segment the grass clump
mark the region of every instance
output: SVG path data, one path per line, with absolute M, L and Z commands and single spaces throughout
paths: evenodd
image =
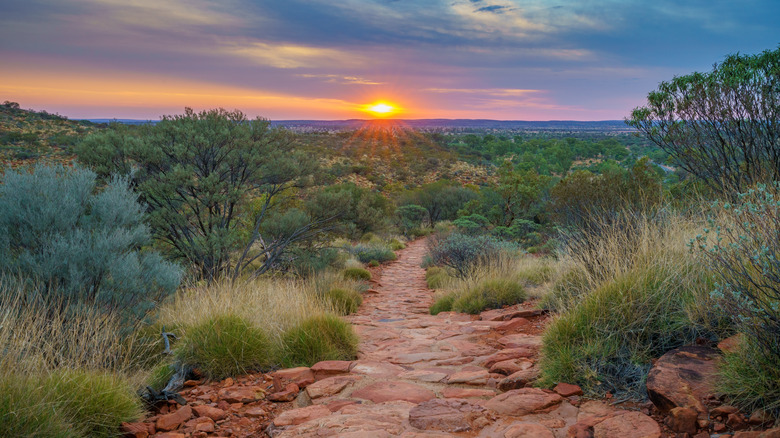
M 453 304 L 456 298 L 456 295 L 452 293 L 447 293 L 449 294 L 444 294 L 438 297 L 430 307 L 429 310 L 430 314 L 435 315 L 441 312 L 453 311 Z
M 348 268 L 344 270 L 343 275 L 346 280 L 352 280 L 367 281 L 371 279 L 371 275 L 369 271 L 365 269 L 361 268 Z
M 346 315 L 356 312 L 362 303 L 362 297 L 359 292 L 353 289 L 341 288 L 334 288 L 327 291 L 325 295 L 339 314 Z
M 774 358 L 752 340 L 743 338 L 743 339 L 736 351 L 725 354 L 719 366 L 718 380 L 716 382 L 716 389 L 719 393 L 727 395 L 730 402 L 745 412 L 751 412 L 756 409 L 763 409 L 776 417 L 780 417 L 780 371 Z
M 442 268 L 433 266 L 427 269 L 425 275 L 426 281 L 428 288 L 433 289 L 439 289 L 443 287 L 447 279 L 450 278 L 446 271 Z
M 35 377 L 22 375 L 4 375 L 0 380 L 0 436 L 7 437 L 24 437 L 33 436 L 59 438 L 75 438 L 80 435 L 73 428 L 69 419 L 55 409 L 57 405 L 53 394 L 41 387 L 40 379 Z
M 388 243 L 389 246 L 391 250 L 396 251 L 400 250 L 405 249 L 406 245 L 399 240 L 397 239 L 391 239 Z
M 600 396 L 607 392 L 623 397 L 644 398 L 644 379 L 653 359 L 676 347 L 693 342 L 699 335 L 707 335 L 694 324 L 691 317 L 697 298 L 712 285 L 701 273 L 700 266 L 681 261 L 677 264 L 640 266 L 633 270 L 619 275 L 586 295 L 577 304 L 570 307 L 550 324 L 543 337 L 540 385 L 547 386 L 563 381 L 580 385 L 587 394 Z
M 554 312 L 559 313 L 572 306 L 585 294 L 588 292 L 590 284 L 585 271 L 576 267 L 562 268 L 560 273 L 555 280 L 551 289 L 548 293 L 542 296 L 538 304 L 539 308 L 550 310 Z
M 521 303 L 528 297 L 522 285 L 514 281 L 500 278 L 498 279 L 487 279 L 480 282 L 474 287 L 459 295 L 452 303 L 452 309 L 458 312 L 473 314 L 477 314 L 484 310 L 501 308 L 505 306 Z
M 283 363 L 284 367 L 309 366 L 324 360 L 350 360 L 355 358 L 357 354 L 358 339 L 351 326 L 346 322 L 334 315 L 328 314 L 321 314 L 307 318 L 284 333 L 283 338 Z
M 265 332 L 240 316 L 228 314 L 213 317 L 188 329 L 177 350 L 176 354 L 183 363 L 197 366 L 204 374 L 213 379 L 220 379 L 230 376 L 244 374 L 248 371 L 260 370 L 272 363 L 272 346 Z
M 163 360 L 154 367 L 152 368 L 146 381 L 146 385 L 157 391 L 161 391 L 168 384 L 175 373 L 175 367 L 167 360 Z

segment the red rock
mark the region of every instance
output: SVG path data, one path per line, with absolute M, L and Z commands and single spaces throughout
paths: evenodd
M 270 394 L 266 397 L 269 401 L 280 402 L 289 402 L 297 398 L 300 391 L 300 389 L 297 384 L 291 382 L 287 385 L 283 391 L 277 392 Z
M 554 434 L 546 427 L 540 424 L 532 423 L 521 423 L 517 424 L 514 424 L 505 430 L 503 437 L 508 438 L 555 438 Z
M 156 438 L 186 438 L 186 435 L 182 433 L 170 432 L 163 432 L 165 433 L 160 433 L 153 436 Z
M 767 430 L 762 433 L 759 437 L 760 438 L 780 438 L 780 428 L 772 428 L 774 429 Z
M 225 418 L 227 414 L 224 410 L 218 408 L 205 405 L 198 406 L 193 406 L 192 408 L 195 413 L 199 417 L 206 417 L 211 419 L 217 421 L 221 420 Z
M 523 388 L 512 390 L 494 397 L 485 403 L 486 407 L 500 414 L 515 416 L 521 416 L 539 412 L 561 403 L 562 397 L 556 394 L 549 394 L 537 388 Z
M 721 417 L 726 417 L 730 414 L 738 413 L 740 411 L 736 407 L 729 405 L 722 405 L 711 409 L 710 414 L 711 416 L 716 418 Z
M 338 376 L 326 378 L 318 381 L 308 386 L 305 391 L 311 399 L 315 399 L 334 395 L 342 391 L 345 387 L 361 378 L 362 377 L 351 375 L 345 376 Z
M 626 412 L 612 416 L 594 425 L 593 430 L 594 438 L 611 438 L 620 437 L 643 438 L 661 438 L 661 430 L 658 424 L 650 417 L 639 412 L 628 411 Z
M 441 391 L 442 396 L 446 398 L 470 398 L 493 397 L 497 394 L 495 391 L 484 389 L 473 389 L 454 387 L 446 387 Z
M 724 424 L 719 422 L 715 422 L 713 426 L 713 431 L 716 432 L 722 432 L 726 430 L 727 428 L 728 427 Z
M 646 384 L 649 398 L 662 412 L 666 412 L 676 407 L 689 407 L 695 409 L 701 418 L 706 418 L 707 412 L 703 400 L 714 393 L 714 381 L 717 370 L 716 363 L 720 355 L 717 351 L 709 347 L 697 346 L 684 346 L 667 353 L 657 360 L 649 372 Z
M 483 364 L 486 368 L 490 368 L 496 363 L 504 361 L 513 359 L 533 357 L 536 353 L 534 351 L 527 348 L 515 348 L 511 349 L 505 349 L 498 352 L 486 358 Z
M 298 387 L 302 389 L 315 381 L 314 375 L 310 368 L 306 367 L 298 367 L 296 368 L 284 369 L 276 371 L 271 374 L 273 381 L 275 391 L 278 392 L 284 391 L 286 386 L 290 383 L 295 383 Z
M 218 391 L 218 395 L 220 399 L 232 404 L 235 403 L 250 403 L 258 400 L 262 398 L 256 390 L 246 387 L 241 387 L 237 388 L 223 388 Z
M 762 432 L 758 431 L 739 431 L 734 433 L 733 438 L 758 438 L 761 436 Z
M 538 367 L 534 367 L 516 372 L 498 382 L 498 388 L 505 391 L 521 388 L 525 387 L 532 383 L 539 377 L 540 371 Z
M 495 328 L 496 331 L 502 332 L 516 331 L 526 327 L 530 325 L 530 321 L 524 318 L 515 318 L 498 325 Z
M 282 413 L 273 420 L 273 424 L 276 426 L 288 426 L 301 424 L 311 420 L 327 416 L 331 414 L 331 412 L 327 407 L 320 405 L 313 405 L 307 407 L 289 410 Z
M 666 420 L 666 424 L 673 432 L 687 433 L 692 435 L 696 433 L 697 429 L 697 425 L 698 412 L 692 408 L 680 407 L 676 407 L 671 410 Z
M 728 415 L 726 422 L 728 426 L 735 430 L 745 429 L 748 425 L 744 418 L 741 414 L 737 413 L 733 413 Z
M 479 385 L 485 385 L 487 382 L 489 373 L 486 369 L 482 369 L 477 371 L 465 371 L 457 372 L 451 375 L 447 380 L 447 384 L 456 384 Z
M 150 435 L 150 431 L 147 423 L 139 422 L 134 423 L 122 423 L 120 429 L 124 437 L 131 438 L 146 438 Z
M 255 418 L 261 417 L 265 416 L 267 412 L 262 408 L 260 407 L 253 407 L 244 412 L 244 415 L 248 417 Z
M 420 386 L 403 382 L 390 381 L 386 382 L 379 382 L 362 388 L 352 393 L 352 397 L 369 400 L 375 403 L 380 403 L 390 401 L 396 401 L 401 400 L 413 403 L 420 403 L 435 398 L 435 394 L 431 391 Z
M 578 396 L 583 395 L 583 391 L 579 386 L 571 384 L 560 382 L 554 389 L 554 391 L 563 397 Z
M 485 416 L 486 408 L 465 400 L 459 399 L 433 399 L 419 404 L 410 410 L 409 415 L 409 422 L 414 427 L 423 430 L 434 430 L 448 432 L 460 432 L 477 429 L 473 422 L 479 418 Z
M 192 417 L 193 409 L 189 406 L 186 405 L 181 407 L 173 413 L 162 415 L 158 418 L 155 424 L 157 430 L 168 431 L 174 430 Z
M 311 370 L 314 375 L 315 381 L 321 380 L 325 378 L 343 374 L 347 374 L 350 372 L 350 368 L 353 362 L 351 361 L 322 361 L 312 365 Z
M 354 363 L 350 370 L 350 374 L 357 374 L 366 375 L 374 377 L 394 377 L 406 371 L 403 367 L 386 362 L 380 362 L 359 360 Z
M 757 409 L 751 413 L 750 418 L 749 416 L 748 422 L 753 425 L 760 425 L 772 423 L 773 419 L 765 410 Z
M 743 334 L 737 334 L 721 341 L 717 345 L 718 349 L 725 353 L 733 353 L 738 350 L 743 338 Z
M 528 361 L 521 362 L 512 358 L 511 360 L 502 361 L 494 364 L 490 367 L 489 371 L 492 373 L 496 373 L 506 375 L 510 375 L 514 373 L 531 367 L 532 363 Z
M 339 400 L 334 400 L 326 404 L 326 405 L 331 412 L 336 412 L 345 407 L 348 406 L 357 404 L 357 401 L 353 400 L 345 399 Z

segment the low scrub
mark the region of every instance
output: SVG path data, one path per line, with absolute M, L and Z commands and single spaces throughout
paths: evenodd
M 430 307 L 429 310 L 431 315 L 436 315 L 442 312 L 452 311 L 453 304 L 456 298 L 456 295 L 452 293 L 446 293 L 438 296 Z
M 725 354 L 720 364 L 718 379 L 716 385 L 718 392 L 727 396 L 729 401 L 745 412 L 752 412 L 756 409 L 765 410 L 776 418 L 780 417 L 780 369 L 775 358 L 753 340 L 745 339 L 736 351 Z
M 369 243 L 367 244 L 357 244 L 349 249 L 350 253 L 363 263 L 368 263 L 374 260 L 381 263 L 395 260 L 397 257 L 393 250 L 387 245 L 383 243 Z
M 177 348 L 176 355 L 182 362 L 197 367 L 208 377 L 214 379 L 221 379 L 229 376 L 238 375 L 267 368 L 273 361 L 272 345 L 264 331 L 243 318 L 232 314 L 224 314 L 212 317 L 194 326 L 188 328 L 184 337 Z
M 334 288 L 327 291 L 325 295 L 338 313 L 343 315 L 347 315 L 356 312 L 362 303 L 362 298 L 361 293 L 353 289 L 343 288 Z
M 443 287 L 445 283 L 450 277 L 444 269 L 439 267 L 432 266 L 432 267 L 427 268 L 425 276 L 428 288 L 433 289 L 439 289 Z
M 371 279 L 371 275 L 369 271 L 365 269 L 361 268 L 348 268 L 344 270 L 343 275 L 346 280 L 352 280 L 367 281 Z
M 696 307 L 712 286 L 711 279 L 707 278 L 700 265 L 677 259 L 676 263 L 646 265 L 619 275 L 584 296 L 566 310 L 550 324 L 543 337 L 540 385 L 551 385 L 564 381 L 580 385 L 587 394 L 600 396 L 608 392 L 621 397 L 644 398 L 644 379 L 653 359 L 676 347 L 693 342 L 697 337 L 711 335 L 696 322 Z
M 356 358 L 357 352 L 358 339 L 350 324 L 333 315 L 322 314 L 309 317 L 287 331 L 283 334 L 283 365 L 287 367 L 304 366 L 310 366 L 317 362 L 325 360 L 351 360 Z
M 522 285 L 515 281 L 506 279 L 488 279 L 480 282 L 472 288 L 459 295 L 452 303 L 452 309 L 457 312 L 473 314 L 477 314 L 485 310 L 492 309 L 498 309 L 510 305 L 521 303 L 528 297 Z
M 517 253 L 519 249 L 516 245 L 490 236 L 480 235 L 473 236 L 459 233 L 451 233 L 443 236 L 437 235 L 428 239 L 428 254 L 435 265 L 449 269 L 454 276 L 463 279 L 474 275 L 473 271 L 482 266 L 489 266 L 496 263 L 501 257 Z

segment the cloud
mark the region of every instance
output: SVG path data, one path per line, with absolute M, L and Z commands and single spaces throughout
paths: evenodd
M 305 67 L 310 68 L 319 68 L 331 66 L 349 67 L 361 65 L 364 61 L 361 57 L 342 50 L 310 46 L 287 44 L 278 44 L 258 41 L 245 43 L 227 43 L 224 48 L 227 52 L 247 58 L 261 64 L 283 69 L 292 69 Z
M 350 85 L 381 85 L 386 83 L 355 76 L 347 76 L 332 74 L 297 74 L 296 76 L 304 78 L 315 78 L 324 79 L 324 82 L 329 83 L 336 83 Z
M 511 89 L 491 88 L 487 89 L 471 88 L 428 88 L 421 91 L 445 94 L 457 93 L 462 94 L 477 94 L 491 96 L 500 96 L 504 97 L 519 96 L 524 96 L 530 94 L 543 92 L 543 90 L 527 89 Z
M 502 5 L 490 5 L 492 6 L 488 6 L 482 7 L 477 9 L 476 12 L 490 12 L 494 13 L 501 14 L 507 11 L 508 10 L 512 10 L 508 7 L 510 6 Z

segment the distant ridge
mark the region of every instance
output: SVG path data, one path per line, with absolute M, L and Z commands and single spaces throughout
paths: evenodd
M 434 130 L 483 130 L 487 129 L 504 130 L 561 131 L 596 131 L 631 132 L 635 131 L 621 120 L 587 121 L 554 120 L 548 121 L 522 121 L 479 119 L 349 119 L 347 120 L 276 120 L 271 122 L 273 126 L 281 126 L 301 130 L 323 131 L 336 130 L 352 130 L 374 126 L 399 126 L 413 129 Z M 84 119 L 96 123 L 103 123 L 116 122 L 126 124 L 154 124 L 158 121 L 133 119 Z

